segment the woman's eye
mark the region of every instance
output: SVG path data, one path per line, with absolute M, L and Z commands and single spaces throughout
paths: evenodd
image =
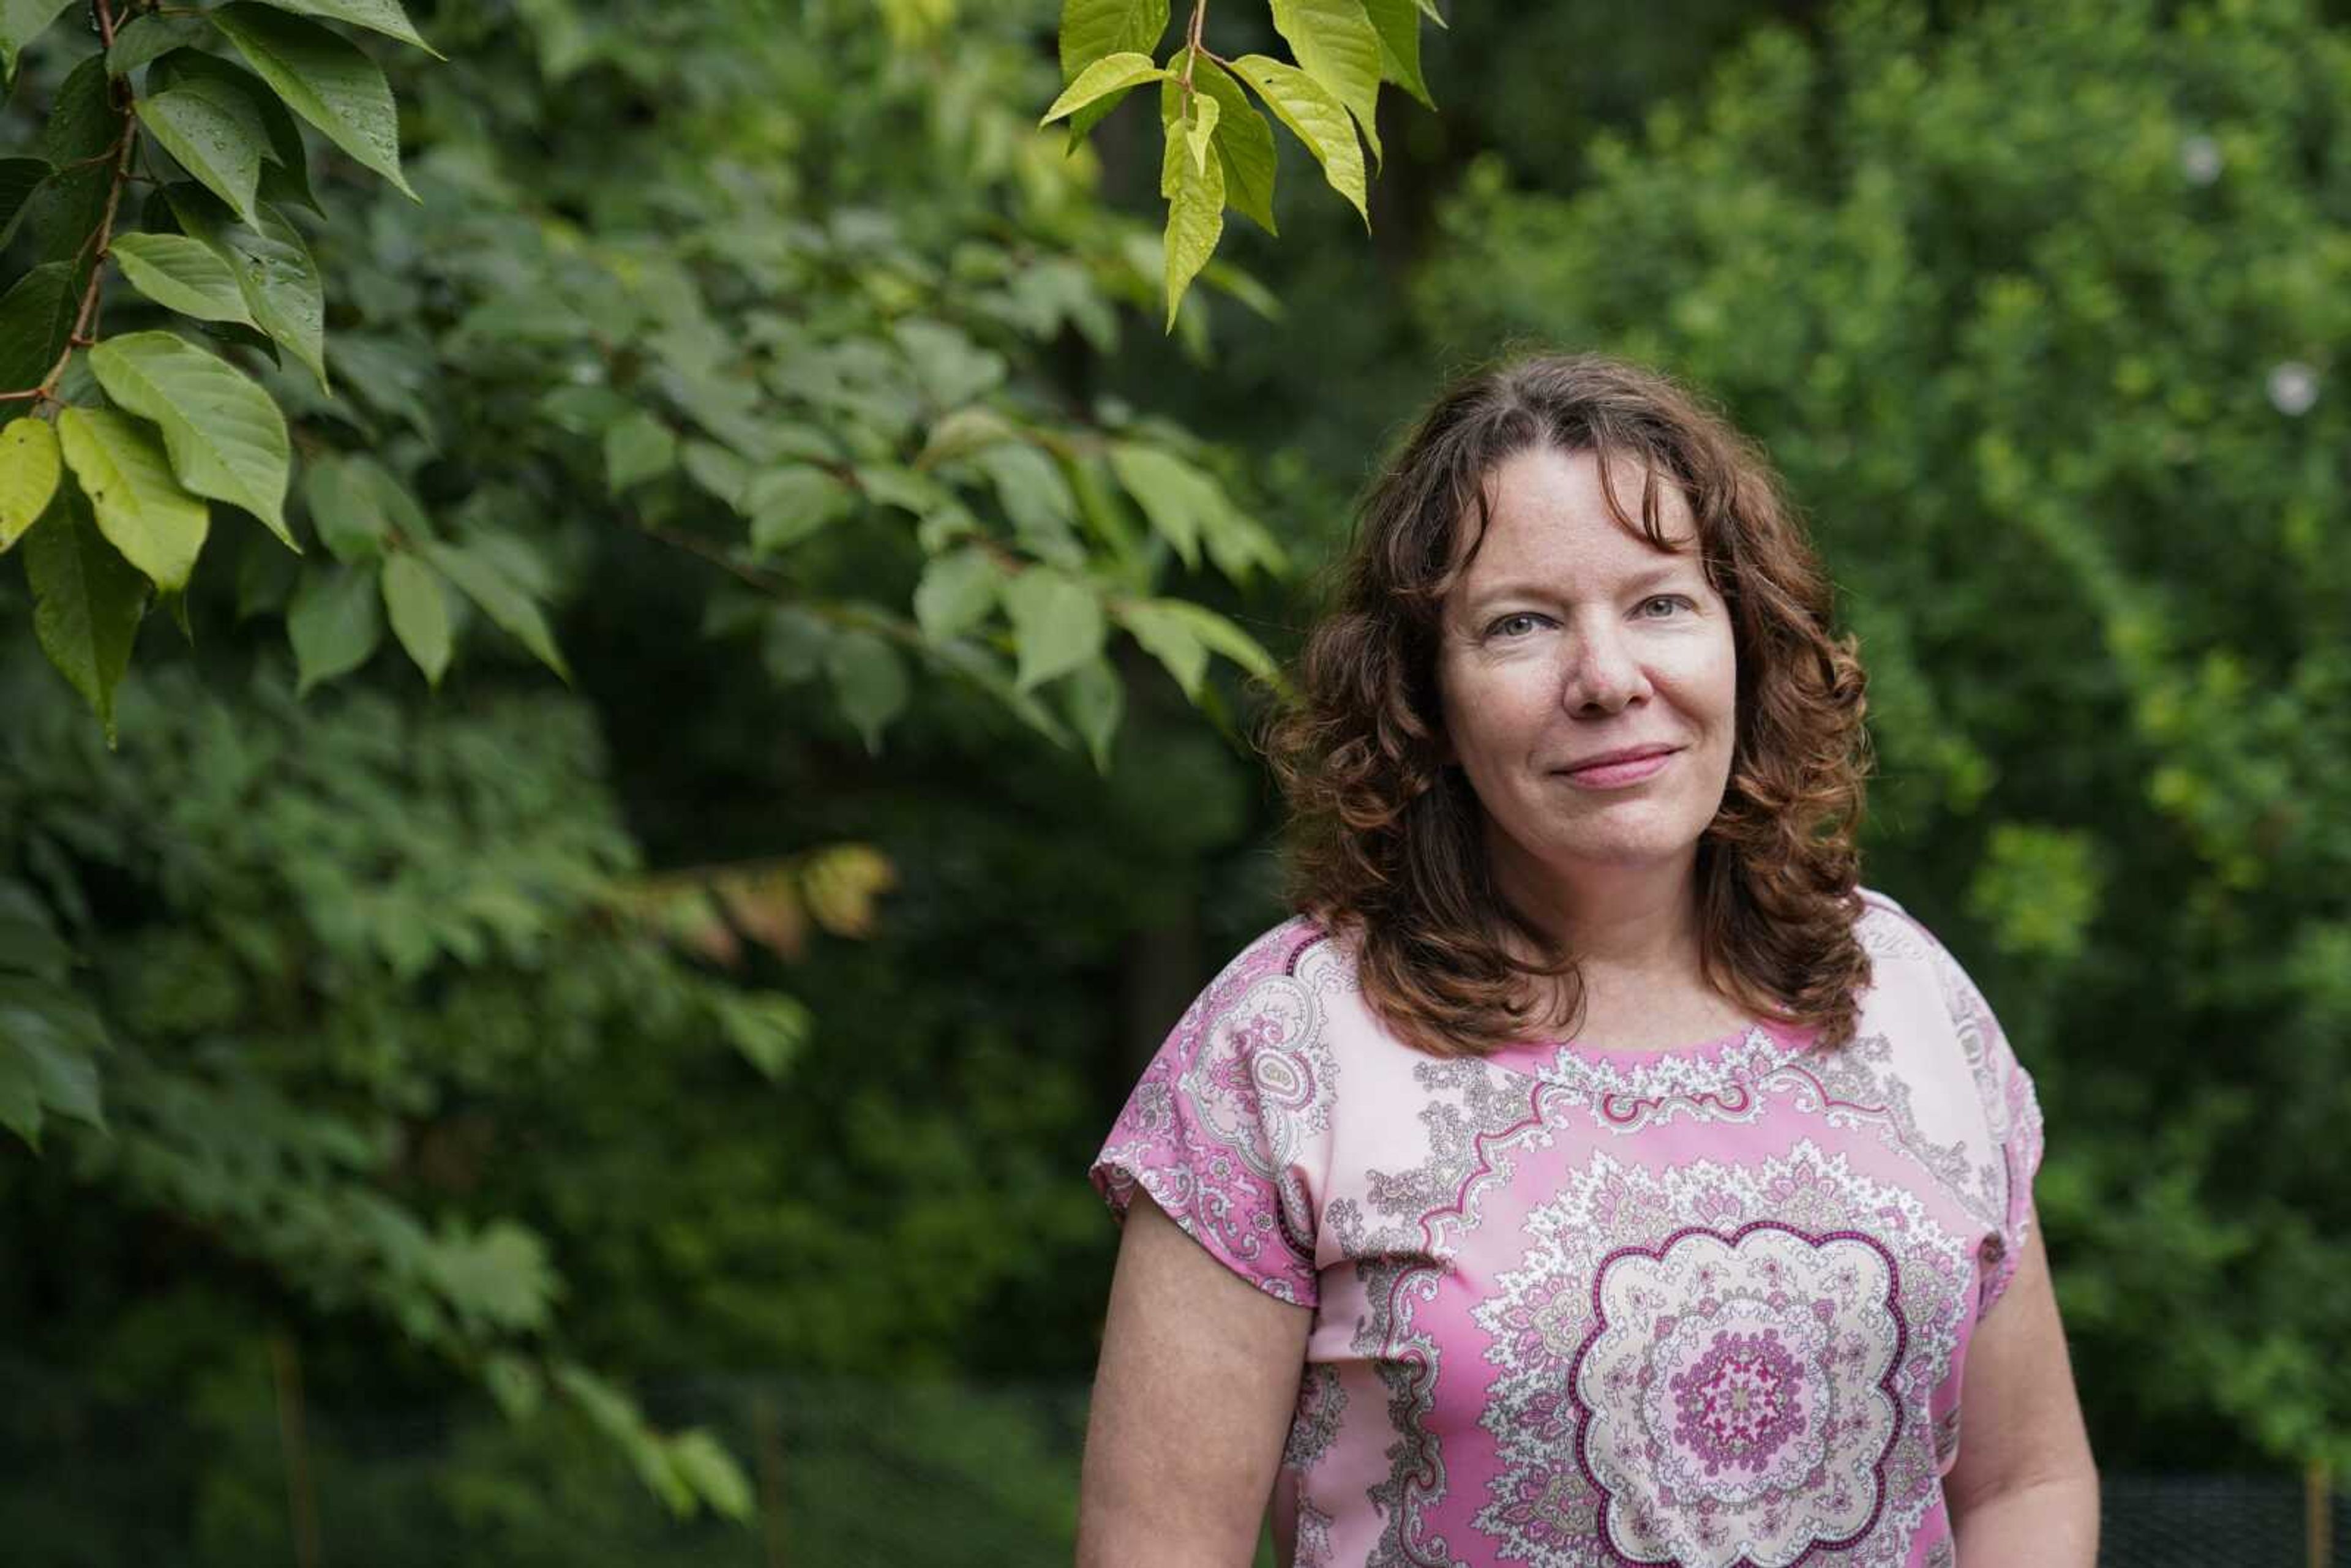
M 1687 605 L 1690 605 L 1691 601 L 1680 595 L 1657 595 L 1644 602 L 1645 611 L 1659 603 Z M 1660 618 L 1652 615 L 1648 618 Z
M 1496 620 L 1487 630 L 1489 636 L 1511 636 L 1523 625 L 1530 626 L 1541 618 L 1530 612 L 1514 612 Z

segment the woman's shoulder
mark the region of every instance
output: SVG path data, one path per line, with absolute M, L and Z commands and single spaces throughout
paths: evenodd
M 1197 997 L 1194 1009 L 1214 1017 L 1270 982 L 1291 982 L 1322 998 L 1333 999 L 1356 993 L 1355 946 L 1347 936 L 1306 914 L 1291 914 L 1259 931 L 1234 952 Z
M 1899 1039 L 1919 1032 L 1958 1035 L 1970 1061 L 1981 1065 L 1984 1053 L 1980 1037 L 1991 1023 L 1991 1009 L 1970 974 L 1952 949 L 1925 924 L 1889 895 L 1873 889 L 1861 889 L 1865 910 L 1856 924 L 1856 934 L 1872 961 L 1872 977 L 1863 1001 L 1863 1030 L 1876 1028 Z
M 1931 966 L 1947 958 L 1949 951 L 1927 925 L 1889 894 L 1865 886 L 1857 889 L 1863 907 L 1855 924 L 1855 934 L 1875 963 L 1880 959 Z

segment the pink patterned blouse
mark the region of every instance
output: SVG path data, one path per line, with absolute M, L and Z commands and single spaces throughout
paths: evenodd
M 1714 1568 L 1949 1565 L 1955 1558 L 1941 1483 L 1962 1443 L 1961 1372 L 1971 1332 L 2008 1283 L 2026 1235 L 2043 1132 L 2034 1091 L 1981 995 L 1947 948 L 1889 898 L 1866 890 L 1858 933 L 1874 963 L 1855 1042 L 1837 1052 L 1811 1050 L 1811 1032 L 1758 1023 L 1738 1037 L 1646 1053 L 1530 1042 L 1486 1059 L 1436 1060 L 1398 1042 L 1364 1006 L 1346 946 L 1298 917 L 1253 941 L 1194 1002 L 1142 1076 L 1090 1174 L 1121 1218 L 1139 1186 L 1219 1261 L 1274 1297 L 1314 1309 L 1305 1362 L 1272 1506 L 1284 1565 L 1686 1564 Z

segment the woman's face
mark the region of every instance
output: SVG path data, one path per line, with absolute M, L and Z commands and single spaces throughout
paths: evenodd
M 1581 872 L 1669 866 L 1677 857 L 1693 862 L 1698 838 L 1720 809 L 1734 750 L 1737 665 L 1729 612 L 1698 560 L 1695 520 L 1677 487 L 1661 492 L 1663 534 L 1687 553 L 1666 554 L 1609 515 L 1594 454 L 1543 446 L 1510 457 L 1489 477 L 1491 521 L 1476 558 L 1445 599 L 1437 674 L 1448 745 L 1489 817 L 1489 846 L 1520 873 L 1573 883 Z M 1635 461 L 1617 460 L 1614 492 L 1635 514 L 1644 474 Z M 1662 758 L 1594 769 L 1582 766 L 1627 748 L 1664 750 Z M 1461 520 L 1458 548 L 1465 548 L 1475 517 Z

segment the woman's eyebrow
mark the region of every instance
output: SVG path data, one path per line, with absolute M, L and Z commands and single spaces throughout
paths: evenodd
M 1662 584 L 1684 580 L 1695 563 L 1691 558 L 1680 557 L 1669 561 L 1663 561 L 1627 577 L 1619 586 L 1618 592 L 1642 592 Z M 1555 591 L 1554 582 L 1542 578 L 1516 578 L 1480 587 L 1470 598 L 1472 605 L 1483 605 L 1499 599 L 1522 596 L 1551 597 Z

